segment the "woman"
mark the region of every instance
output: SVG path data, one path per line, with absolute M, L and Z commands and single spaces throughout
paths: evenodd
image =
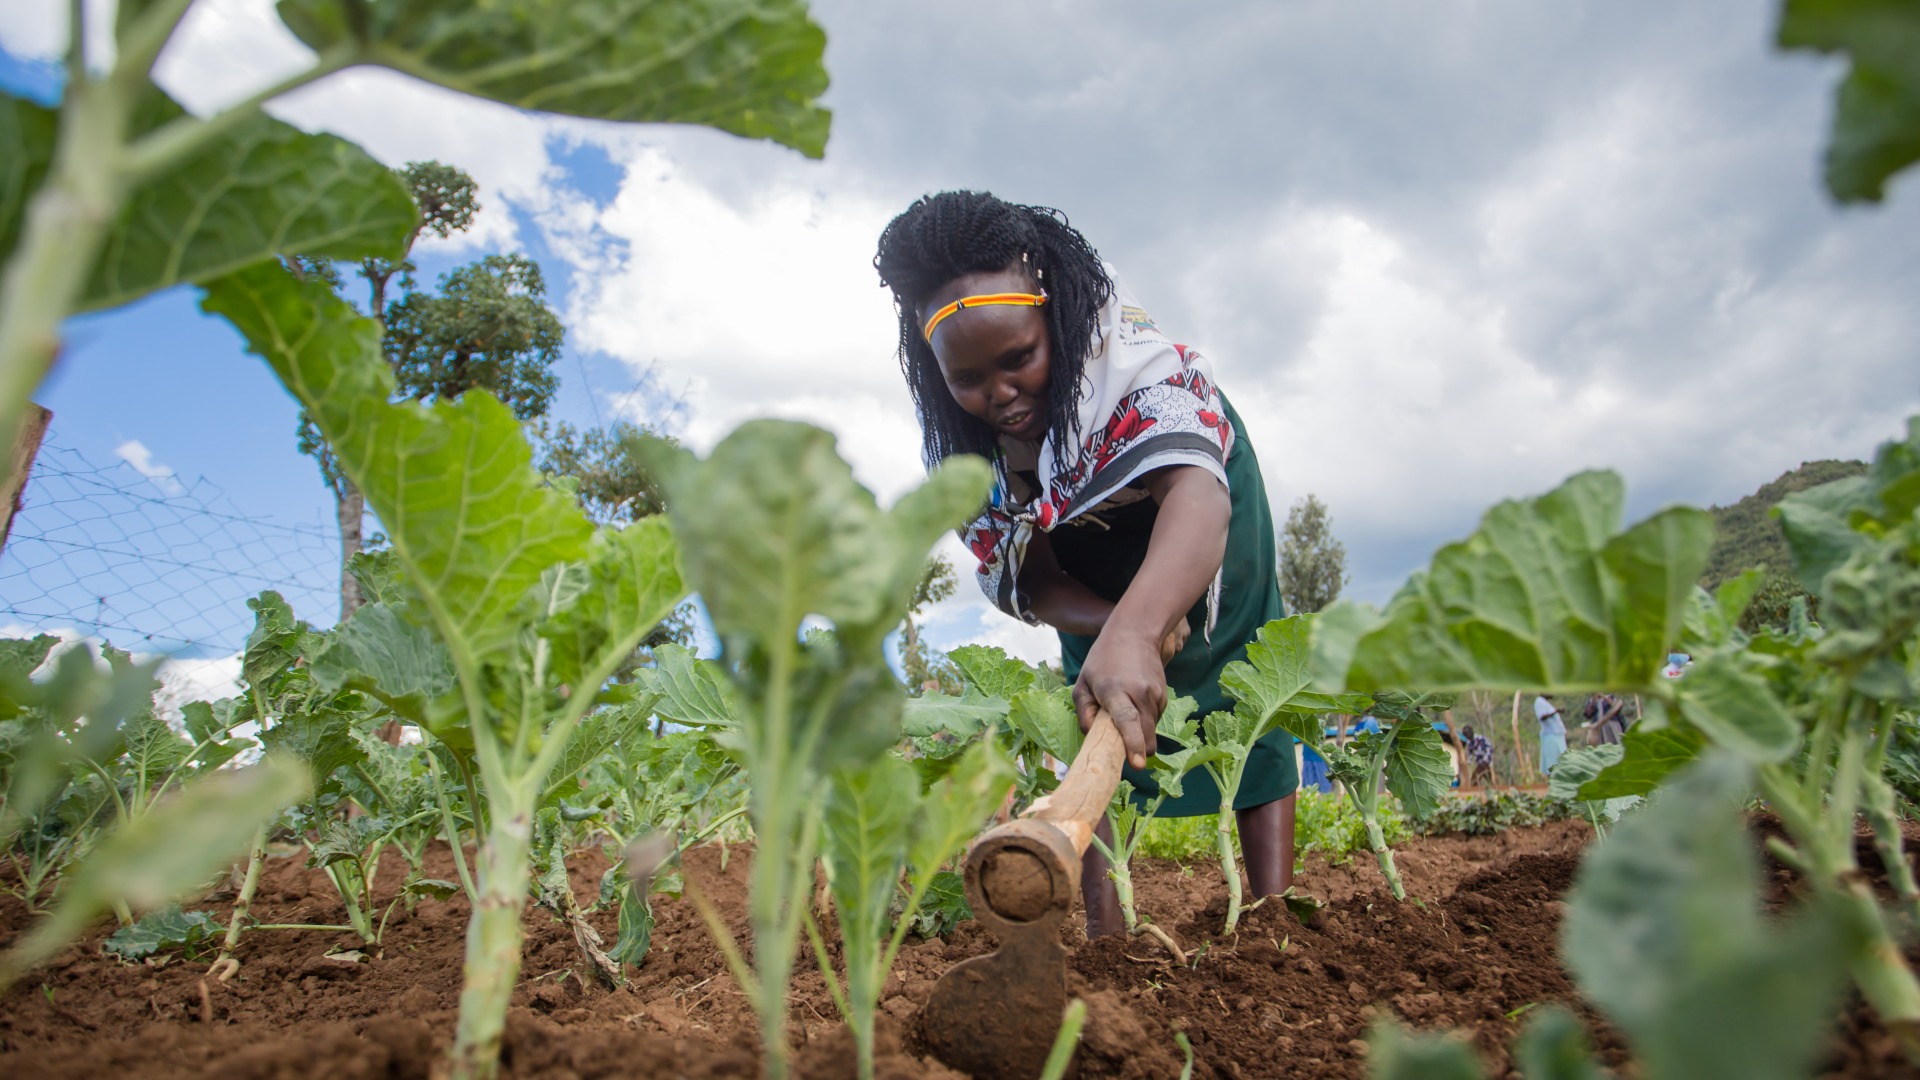
M 1102 706 L 1112 715 L 1128 751 L 1126 777 L 1143 801 L 1158 791 L 1144 764 L 1157 745 L 1153 728 L 1170 694 L 1196 697 L 1202 714 L 1233 706 L 1218 685 L 1222 667 L 1241 658 L 1258 628 L 1283 614 L 1277 579 L 1274 527 L 1257 461 L 1238 417 L 1213 382 L 1210 362 L 1164 336 L 1084 238 L 1055 210 L 1010 204 L 988 194 L 959 191 L 924 197 L 887 225 L 874 264 L 896 300 L 900 359 L 923 429 L 923 456 L 930 467 L 953 454 L 979 454 L 994 463 L 996 483 L 987 508 L 962 534 L 978 561 L 977 581 L 996 606 L 1013 617 L 1056 628 L 1082 729 Z M 1297 770 L 1289 736 L 1277 731 L 1257 745 L 1234 805 L 1250 882 L 1255 896 L 1281 893 L 1291 882 Z M 1089 848 L 1082 876 L 1090 937 L 1122 929 L 1117 900 L 1098 851 Z M 1218 811 L 1219 792 L 1205 772 L 1195 772 L 1160 815 L 1188 816 Z

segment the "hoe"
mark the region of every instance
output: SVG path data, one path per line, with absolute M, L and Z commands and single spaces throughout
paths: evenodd
M 937 982 L 923 1014 L 925 1038 L 937 1057 L 949 1066 L 977 1077 L 1031 1078 L 1040 1074 L 1066 1007 L 1065 950 L 1059 942 L 1059 930 L 1078 892 L 1082 856 L 1119 783 L 1124 757 L 1123 741 L 1109 714 L 1101 710 L 1059 789 L 1034 803 L 1020 818 L 985 831 L 971 845 L 964 866 L 965 892 L 976 917 L 999 941 L 998 951 L 956 964 Z

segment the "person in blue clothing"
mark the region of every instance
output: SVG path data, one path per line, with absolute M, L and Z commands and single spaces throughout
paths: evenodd
M 1332 793 L 1334 789 L 1327 760 L 1311 747 L 1302 747 L 1300 790 L 1314 789 L 1326 794 Z
M 1549 694 L 1542 694 L 1535 698 L 1534 707 L 1539 725 L 1540 750 L 1539 765 L 1542 774 L 1547 774 L 1567 748 L 1566 729 L 1564 719 Z

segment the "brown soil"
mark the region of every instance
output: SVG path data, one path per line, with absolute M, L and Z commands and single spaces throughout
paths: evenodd
M 1135 871 L 1139 905 L 1190 949 L 1206 945 L 1195 969 L 1179 968 L 1148 938 L 1084 940 L 1073 918 L 1066 927 L 1070 989 L 1090 1004 L 1079 1072 L 1085 1077 L 1174 1078 L 1183 1064 L 1173 1034 L 1183 1030 L 1195 1048 L 1195 1077 L 1364 1076 L 1365 1032 L 1387 1010 L 1416 1026 L 1464 1028 L 1498 1076 L 1507 1072 L 1506 1049 L 1521 1022 L 1508 1015 L 1541 1002 L 1567 1002 L 1589 1021 L 1600 1056 L 1615 1067 L 1626 1061 L 1623 1043 L 1580 1004 L 1555 958 L 1560 905 L 1590 831 L 1584 823 L 1568 822 L 1486 838 L 1440 837 L 1411 840 L 1397 854 L 1412 900 L 1394 903 L 1369 858 L 1332 868 L 1316 858 L 1300 884 L 1333 903 L 1307 928 L 1278 907 L 1263 906 L 1246 916 L 1236 937 L 1219 939 L 1225 901 L 1216 867 L 1149 861 Z M 261 931 L 245 939 L 240 972 L 226 983 L 207 976 L 206 960 L 128 966 L 100 952 L 107 924 L 0 1001 L 0 1075 L 11 1077 L 425 1078 L 452 1037 L 468 908 L 461 898 L 394 910 L 383 955 L 363 964 L 327 958 L 328 947 L 358 945 L 350 934 Z M 506 1032 L 505 1073 L 512 1077 L 754 1076 L 759 1068 L 755 1019 L 690 904 L 663 899 L 651 953 L 622 990 L 585 986 L 572 934 L 547 911 L 529 910 L 524 969 Z M 922 1053 L 915 1024 L 936 978 L 956 961 L 994 948 L 984 929 L 968 922 L 948 939 L 908 944 L 885 987 L 879 1037 L 881 1077 L 954 1077 Z M 810 957 L 797 970 L 790 1015 L 800 1077 L 852 1077 L 851 1045 Z M 339 922 L 344 915 L 324 876 L 292 857 L 270 860 L 256 903 L 256 915 L 272 922 Z M 1911 1077 L 1883 1029 L 1856 1003 L 1836 1034 L 1829 1077 Z M 689 853 L 688 875 L 744 939 L 747 851 L 706 848 Z M 577 895 L 590 901 L 607 862 L 598 852 L 583 852 L 571 867 Z M 0 901 L 0 941 L 17 936 L 29 919 L 20 903 Z M 390 856 L 380 880 L 382 897 L 397 888 L 404 867 Z M 430 873 L 454 876 L 443 848 L 429 858 Z M 611 939 L 614 915 L 600 912 L 591 921 Z M 218 894 L 201 905 L 225 917 L 227 901 Z

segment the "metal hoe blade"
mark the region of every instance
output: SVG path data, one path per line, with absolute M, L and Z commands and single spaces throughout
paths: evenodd
M 1001 944 L 996 952 L 964 961 L 948 971 L 937 983 L 922 1014 L 924 1038 L 939 1060 L 975 1077 L 1029 1080 L 1040 1075 L 1067 1003 L 1065 969 L 1066 951 L 1057 940 L 1078 884 L 1079 859 L 1071 844 L 1051 824 L 1022 820 L 994 830 L 978 839 L 965 862 L 965 889 L 976 916 Z

